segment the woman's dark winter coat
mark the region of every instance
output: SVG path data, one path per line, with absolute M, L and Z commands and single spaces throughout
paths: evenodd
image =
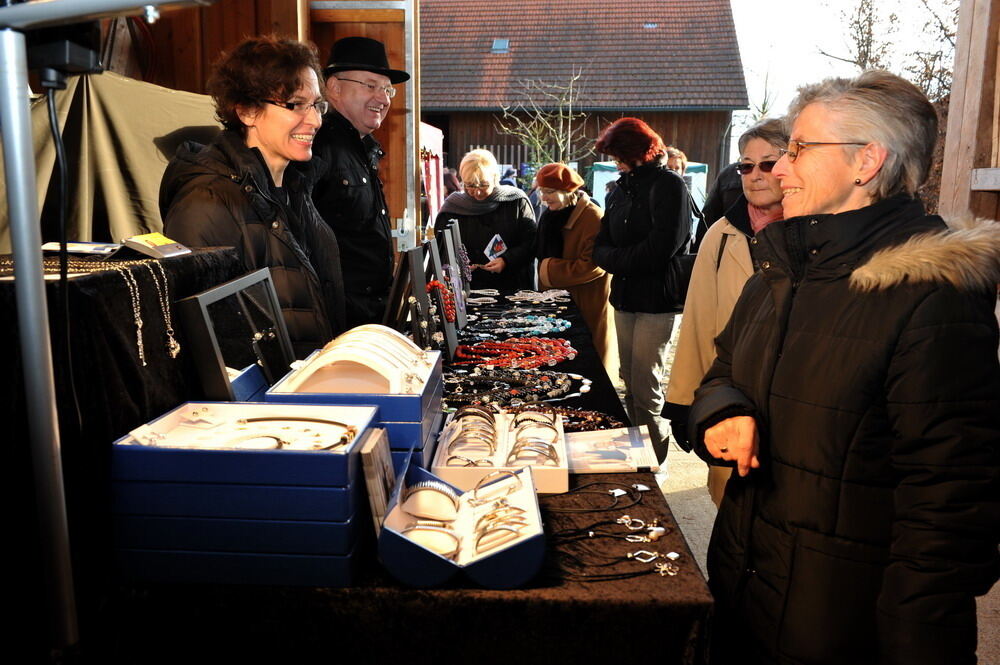
M 854 212 L 796 218 L 770 225 L 755 237 L 760 270 L 750 279 L 717 346 L 719 356 L 696 395 L 690 422 L 700 455 L 712 462 L 702 442 L 705 428 L 733 415 L 753 415 L 760 435 L 760 468 L 728 482 L 709 548 L 710 585 L 717 603 L 715 658 L 718 663 L 900 664 L 975 663 L 976 628 L 974 595 L 985 593 L 997 579 L 1000 532 L 1000 370 L 997 355 L 996 285 L 1000 277 L 1000 225 L 988 221 L 950 232 L 939 217 L 925 215 L 919 202 L 900 195 Z
M 691 223 L 689 195 L 683 178 L 659 163 L 647 163 L 622 175 L 615 190 L 609 195 L 600 231 L 595 241 L 593 256 L 595 263 L 612 275 L 610 302 L 616 310 L 629 312 L 664 313 L 679 310 L 684 302 L 675 302 L 665 294 L 665 276 L 670 259 L 685 248 L 690 236 Z
M 344 329 L 344 295 L 338 245 L 333 233 L 317 213 L 310 196 L 310 178 L 302 172 L 308 165 L 289 165 L 284 174 L 283 188 L 289 204 L 284 204 L 284 195 L 277 191 L 259 151 L 248 148 L 239 132 L 225 129 L 208 147 L 189 142 L 182 145 L 164 173 L 160 190 L 160 207 L 165 235 L 188 246 L 233 246 L 238 250 L 247 271 L 269 268 L 296 357 L 300 358 L 323 345 Z

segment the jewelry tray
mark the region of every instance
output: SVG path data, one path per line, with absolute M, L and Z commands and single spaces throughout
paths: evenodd
M 242 483 L 268 485 L 348 486 L 357 463 L 356 456 L 350 454 L 377 417 L 378 407 L 251 403 L 189 402 L 134 430 L 113 444 L 112 472 L 114 480 L 196 483 Z M 354 436 L 349 443 L 326 450 L 297 450 L 284 447 L 270 449 L 222 448 L 218 445 L 238 437 L 266 431 L 267 422 L 239 423 L 258 418 L 310 419 L 343 423 L 354 428 Z M 299 430 L 323 429 L 323 424 L 301 421 Z M 280 425 L 274 428 L 278 436 L 289 436 L 289 430 L 281 430 Z M 298 434 L 311 434 L 297 430 Z
M 529 582 L 541 568 L 545 554 L 544 535 L 532 469 L 525 467 L 483 485 L 477 498 L 474 492 L 463 492 L 424 469 L 411 465 L 401 476 L 393 493 L 378 541 L 379 557 L 386 569 L 403 584 L 419 587 L 432 587 L 441 585 L 462 573 L 471 580 L 487 588 L 517 588 Z M 454 521 L 454 531 L 462 539 L 453 560 L 401 533 L 416 520 L 404 511 L 402 498 L 409 487 L 426 482 L 444 485 L 453 489 L 458 501 L 457 516 Z M 524 525 L 519 535 L 479 553 L 475 552 L 477 545 L 476 523 L 498 507 L 498 502 L 517 508 Z
M 446 465 L 448 458 L 454 454 L 462 454 L 458 451 L 448 451 L 452 441 L 458 434 L 458 425 L 450 415 L 438 438 L 438 444 L 431 469 L 442 479 L 466 491 L 472 489 L 482 477 L 496 470 L 506 470 L 515 471 L 530 464 L 510 466 L 506 464 L 507 457 L 514 443 L 514 432 L 509 428 L 515 414 L 502 412 L 495 414 L 498 436 L 495 452 L 488 457 L 494 465 L 473 466 Z M 558 434 L 553 444 L 559 460 L 558 464 L 553 465 L 540 456 L 535 457 L 531 466 L 538 493 L 545 494 L 560 494 L 569 490 L 569 453 L 566 443 L 566 434 L 563 428 L 562 416 L 556 416 L 555 426 Z

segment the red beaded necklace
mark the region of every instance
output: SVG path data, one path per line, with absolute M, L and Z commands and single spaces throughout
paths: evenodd
M 456 322 L 456 308 L 454 296 L 448 285 L 438 280 L 432 280 L 427 283 L 426 288 L 427 294 L 436 291 L 443 311 L 445 320 L 449 322 Z

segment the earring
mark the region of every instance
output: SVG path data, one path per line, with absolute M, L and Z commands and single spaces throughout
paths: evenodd
M 856 178 L 854 181 L 854 184 L 859 186 L 863 183 L 862 182 L 860 178 Z

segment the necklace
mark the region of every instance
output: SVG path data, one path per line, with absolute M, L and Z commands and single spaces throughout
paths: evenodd
M 110 266 L 120 275 L 125 282 L 129 291 L 136 330 L 136 341 L 138 356 L 143 367 L 147 366 L 142 333 L 143 322 L 141 314 L 139 291 L 138 285 L 134 277 L 128 268 L 117 265 Z
M 161 311 L 164 319 L 167 340 L 166 345 L 167 353 L 172 359 L 176 359 L 180 352 L 181 348 L 175 337 L 175 333 L 172 326 L 171 303 L 169 293 L 169 282 L 162 264 L 158 262 L 142 264 L 147 268 L 151 275 L 155 287 L 158 294 Z M 162 281 L 162 286 L 152 265 L 156 265 L 159 270 Z

